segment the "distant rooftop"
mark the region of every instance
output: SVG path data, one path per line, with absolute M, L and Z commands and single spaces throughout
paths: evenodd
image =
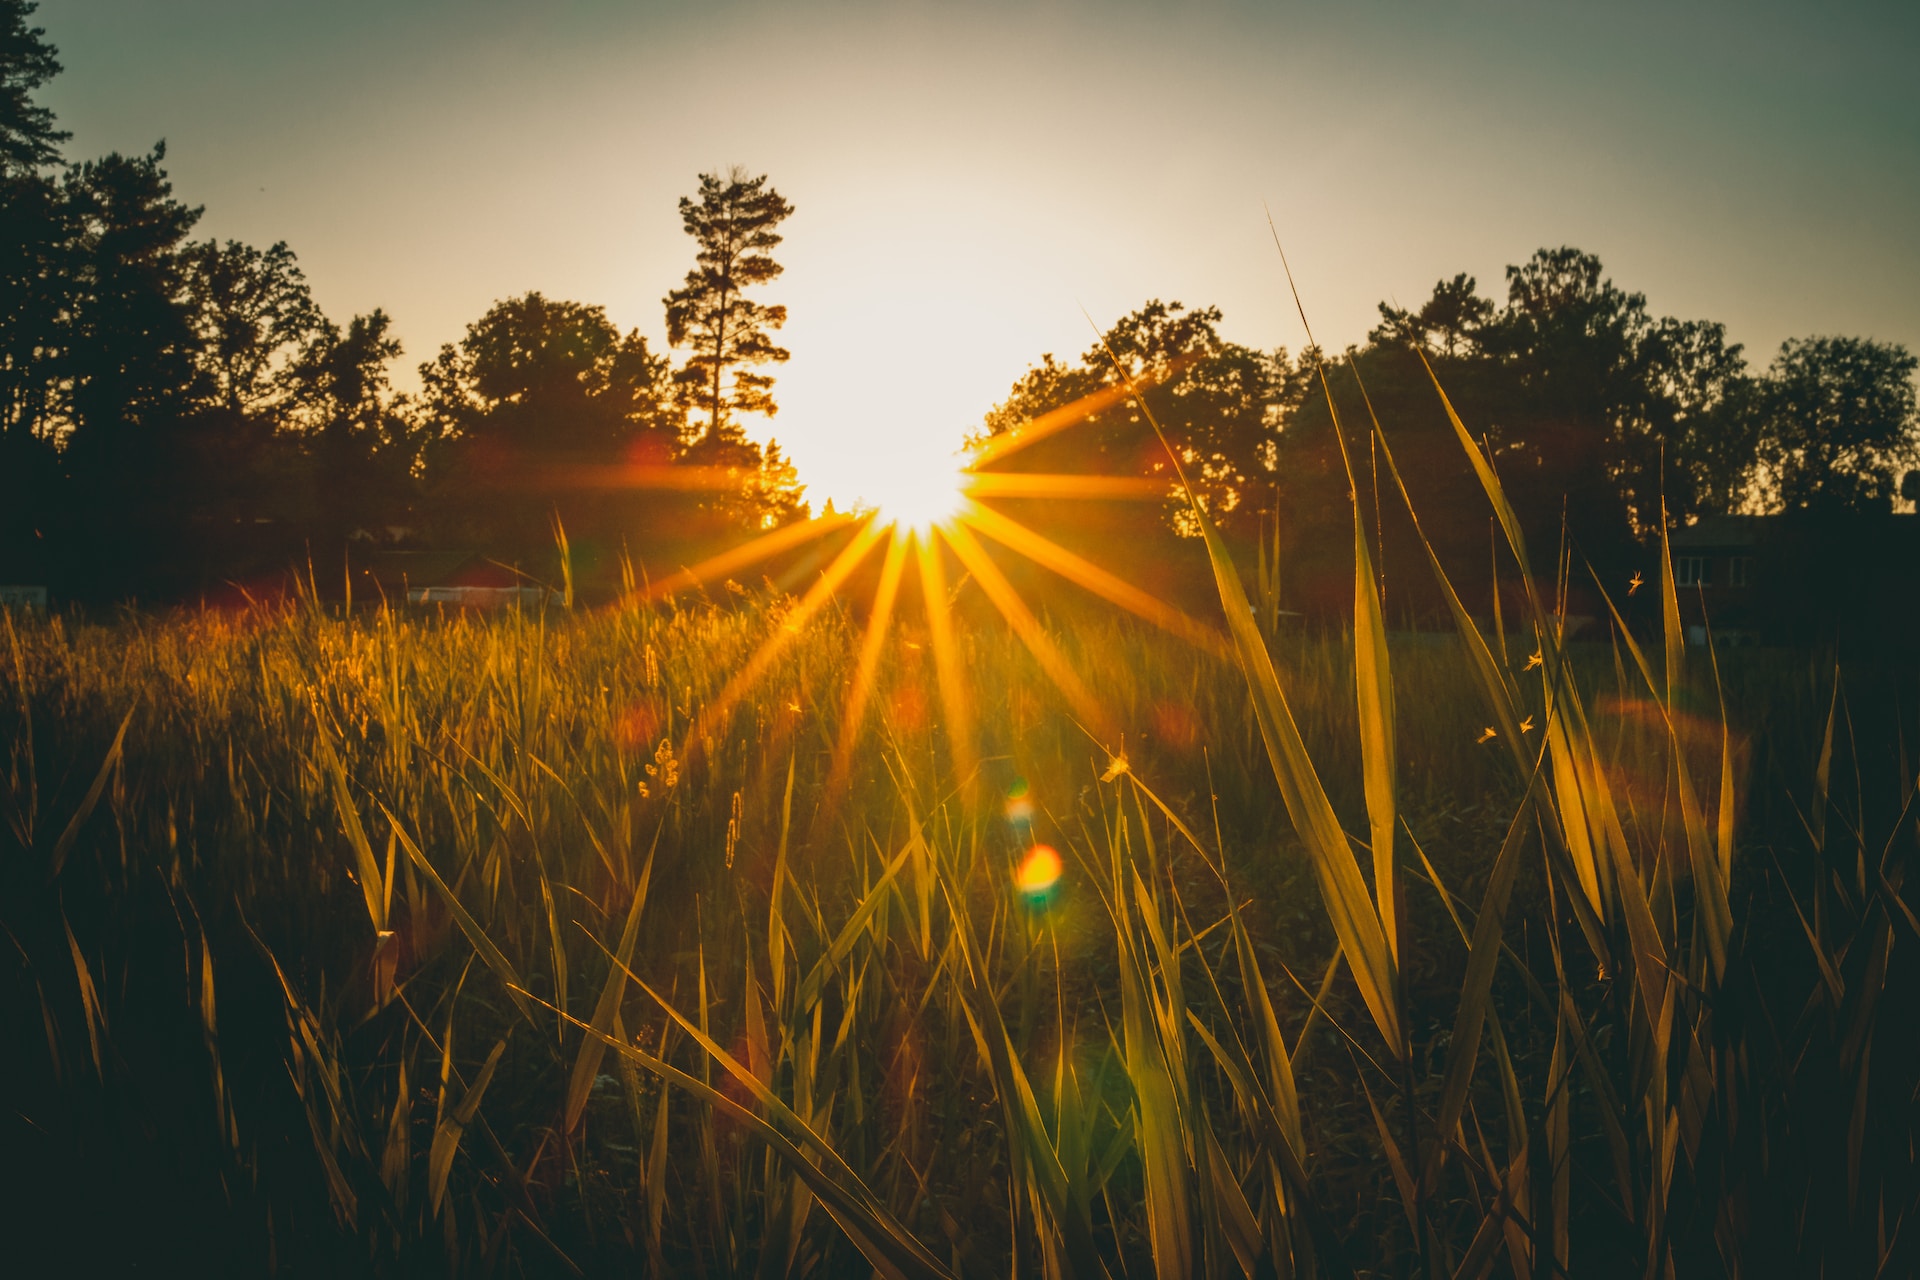
M 1673 547 L 1698 548 L 1742 547 L 1757 545 L 1763 539 L 1766 528 L 1776 517 L 1760 515 L 1710 515 L 1701 517 L 1696 523 L 1674 531 L 1669 535 L 1669 545 Z

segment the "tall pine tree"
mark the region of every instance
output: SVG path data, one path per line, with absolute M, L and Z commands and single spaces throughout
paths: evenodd
M 767 254 L 783 240 L 774 228 L 792 213 L 792 206 L 767 184 L 766 175 L 750 178 L 737 165 L 724 177 L 702 174 L 698 201 L 684 196 L 679 205 L 685 228 L 699 245 L 696 268 L 687 274 L 685 286 L 664 298 L 670 344 L 692 348 L 684 366 L 673 375 L 678 393 L 695 422 L 705 419 L 701 436 L 692 443 L 692 452 L 725 454 L 746 443 L 735 416 L 742 413 L 775 414 L 771 377 L 747 367 L 787 361 L 790 352 L 775 345 L 769 333 L 785 324 L 786 307 L 752 302 L 743 291 L 776 279 L 784 269 Z

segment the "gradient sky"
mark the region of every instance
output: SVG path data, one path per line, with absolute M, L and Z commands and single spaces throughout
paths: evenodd
M 675 206 L 701 173 L 738 163 L 767 174 L 797 208 L 778 256 L 788 271 L 764 296 L 791 306 L 773 433 L 796 460 L 813 498 L 873 496 L 892 474 L 939 460 L 1042 352 L 1077 355 L 1102 326 L 1152 296 L 1222 307 L 1228 336 L 1260 347 L 1303 343 L 1261 210 L 1271 207 L 1323 344 L 1363 341 L 1381 298 L 1416 304 L 1439 277 L 1466 270 L 1499 299 L 1504 267 L 1549 244 L 1587 248 L 1657 313 L 1724 320 L 1758 364 L 1787 336 L 1842 332 L 1920 345 L 1920 4 L 1251 4 L 615 3 L 610 0 L 43 0 L 38 15 L 67 70 L 43 95 L 72 133 L 71 158 L 166 143 L 177 195 L 207 208 L 198 235 L 292 244 L 330 316 L 386 307 L 408 348 L 400 381 L 497 299 L 530 290 L 605 306 L 614 320 L 663 341 L 662 299 L 692 264 Z

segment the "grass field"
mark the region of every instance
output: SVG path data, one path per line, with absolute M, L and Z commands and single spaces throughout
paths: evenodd
M 30 1267 L 231 1273 L 1116 1276 L 1907 1274 L 1913 1259 L 1916 919 L 1899 892 L 1913 847 L 1912 670 L 1852 673 L 1828 655 L 1557 642 L 1549 582 L 1502 634 L 1388 636 L 1361 586 L 1353 631 L 1266 631 L 1220 573 L 1231 644 L 1210 655 L 1133 621 L 1077 609 L 1046 616 L 1048 636 L 1110 721 L 1086 728 L 1040 661 L 962 584 L 952 613 L 968 726 L 960 742 L 927 627 L 905 615 L 881 653 L 864 724 L 843 723 L 863 621 L 838 605 L 794 624 L 792 598 L 749 591 L 710 603 L 462 616 L 298 603 L 240 613 L 8 620 L 0 681 L 4 787 L 4 1067 L 8 1240 Z M 708 712 L 766 637 L 789 642 L 722 717 Z

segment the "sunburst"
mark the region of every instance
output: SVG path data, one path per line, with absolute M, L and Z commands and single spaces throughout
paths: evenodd
M 874 555 L 880 557 L 878 582 L 855 655 L 853 676 L 847 689 L 829 776 L 828 797 L 842 795 L 873 698 L 882 658 L 908 575 L 917 576 L 952 763 L 960 780 L 973 776 L 977 758 L 972 699 L 957 648 L 947 562 L 950 556 L 1009 625 L 1084 727 L 1117 748 L 1115 720 L 988 551 L 986 542 L 1033 562 L 1211 655 L 1231 653 L 1225 635 L 990 505 L 997 500 L 1092 501 L 1164 501 L 1168 484 L 1144 477 L 998 471 L 990 469 L 1019 451 L 1137 393 L 1136 384 L 1102 390 L 992 441 L 961 466 L 900 476 L 872 510 L 828 514 L 768 532 L 652 584 L 645 595 L 655 600 L 728 578 L 741 570 L 837 534 L 848 535 L 825 566 L 689 728 L 688 753 L 715 733 L 816 615 Z M 631 468 L 589 478 L 594 487 L 722 488 L 736 478 L 664 468 Z

